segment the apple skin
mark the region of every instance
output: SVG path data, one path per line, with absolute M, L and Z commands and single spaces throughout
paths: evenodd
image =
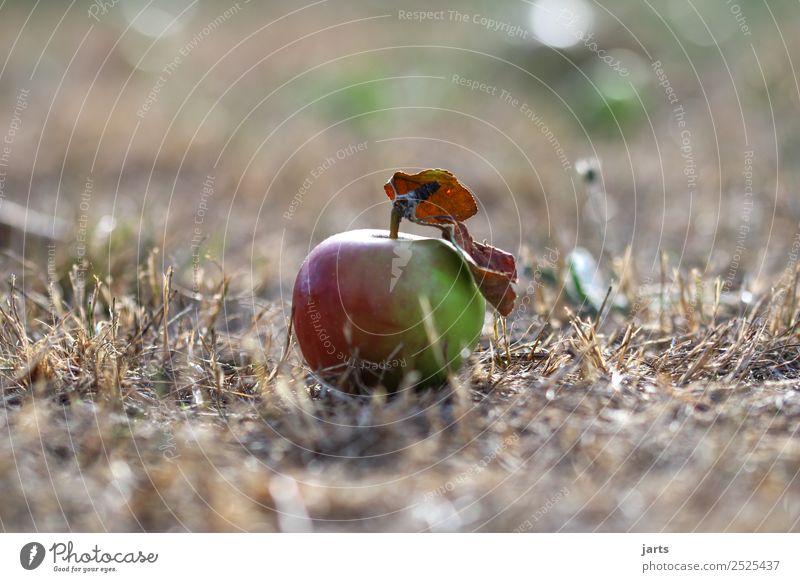
M 356 230 L 337 234 L 325 240 L 312 250 L 301 266 L 293 291 L 293 325 L 299 346 L 309 366 L 322 375 L 344 371 L 349 363 L 356 365 L 364 385 L 381 384 L 389 390 L 396 390 L 405 376 L 408 383 L 423 386 L 441 384 L 450 372 L 459 368 L 480 337 L 485 315 L 485 302 L 466 263 L 457 250 L 446 240 L 404 235 L 392 240 L 384 230 Z

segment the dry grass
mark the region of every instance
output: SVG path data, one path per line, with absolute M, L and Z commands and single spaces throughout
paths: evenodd
M 11 283 L 2 299 L 0 349 L 4 410 L 0 420 L 0 522 L 5 530 L 508 530 L 799 530 L 800 421 L 798 308 L 795 272 L 769 293 L 743 304 L 740 293 L 723 292 L 715 281 L 687 286 L 678 272 L 655 286 L 638 286 L 631 271 L 620 286 L 637 313 L 585 313 L 561 294 L 559 281 L 538 288 L 529 328 L 487 336 L 465 372 L 440 391 L 353 397 L 321 385 L 305 372 L 293 350 L 283 359 L 286 330 L 281 306 L 233 296 L 227 278 L 199 296 L 172 287 L 171 274 L 159 272 L 153 256 L 138 271 L 139 295 L 112 296 L 107 285 L 93 281 L 82 292 L 77 269 L 66 301 L 36 285 L 24 290 Z

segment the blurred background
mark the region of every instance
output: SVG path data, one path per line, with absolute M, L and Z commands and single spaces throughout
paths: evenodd
M 727 0 L 502 0 L 496 1 L 0 0 L 0 264 L 6 296 L 0 307 L 0 385 L 4 402 L 0 434 L 0 529 L 99 531 L 368 529 L 372 530 L 797 531 L 800 454 L 796 292 L 800 241 L 799 102 L 800 11 L 796 2 Z M 382 186 L 396 172 L 448 168 L 478 196 L 480 210 L 469 231 L 518 256 L 520 301 L 501 337 L 490 317 L 457 399 L 444 392 L 363 401 L 338 394 L 309 377 L 298 353 L 284 352 L 289 293 L 300 263 L 311 247 L 333 233 L 354 228 L 389 228 L 389 203 Z M 613 280 L 629 310 L 612 296 L 606 328 L 596 314 Z M 569 315 L 589 300 L 598 332 Z
M 130 258 L 142 262 L 152 247 L 162 248 L 159 260 L 176 268 L 176 281 L 188 288 L 221 265 L 239 288 L 272 299 L 284 295 L 307 249 L 332 233 L 351 228 L 388 226 L 388 204 L 381 187 L 396 169 L 450 168 L 478 196 L 482 208 L 472 227 L 478 236 L 533 260 L 553 248 L 587 247 L 604 265 L 630 247 L 641 277 L 657 278 L 661 253 L 669 253 L 673 265 L 721 278 L 730 288 L 780 271 L 790 258 L 799 219 L 797 109 L 800 87 L 791 55 L 798 55 L 797 8 L 793 3 L 714 0 L 639 2 L 576 0 L 429 2 L 137 0 L 5 1 L 0 4 L 0 184 L 7 244 L 26 261 L 64 265 L 84 261 L 92 272 L 123 288 L 135 283 Z

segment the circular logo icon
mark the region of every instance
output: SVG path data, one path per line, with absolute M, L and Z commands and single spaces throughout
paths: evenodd
M 30 542 L 23 546 L 20 552 L 20 562 L 23 568 L 27 570 L 33 570 L 40 566 L 45 557 L 45 549 L 43 545 L 37 542 Z

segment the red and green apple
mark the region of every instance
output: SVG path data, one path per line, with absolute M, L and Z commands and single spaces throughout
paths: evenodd
M 316 371 L 340 371 L 349 365 L 356 365 L 363 379 L 377 381 L 392 389 L 397 387 L 404 377 L 417 384 L 441 383 L 450 371 L 456 371 L 475 346 L 480 336 L 485 316 L 485 301 L 466 262 L 453 245 L 445 240 L 408 235 L 392 238 L 387 230 L 355 230 L 331 236 L 313 249 L 300 268 L 293 292 L 293 324 L 298 343 L 309 366 Z
M 393 391 L 403 384 L 430 385 L 443 383 L 450 374 L 458 370 L 479 341 L 484 321 L 486 297 L 503 316 L 511 310 L 515 296 L 509 285 L 517 276 L 512 256 L 488 245 L 474 242 L 461 221 L 478 212 L 473 195 L 445 170 L 428 170 L 414 176 L 397 172 L 385 189 L 392 201 L 391 230 L 356 230 L 333 235 L 314 248 L 300 267 L 293 291 L 292 323 L 297 342 L 310 368 L 325 378 L 354 374 L 365 385 L 380 384 Z M 430 238 L 398 233 L 401 218 L 441 229 L 444 238 Z

